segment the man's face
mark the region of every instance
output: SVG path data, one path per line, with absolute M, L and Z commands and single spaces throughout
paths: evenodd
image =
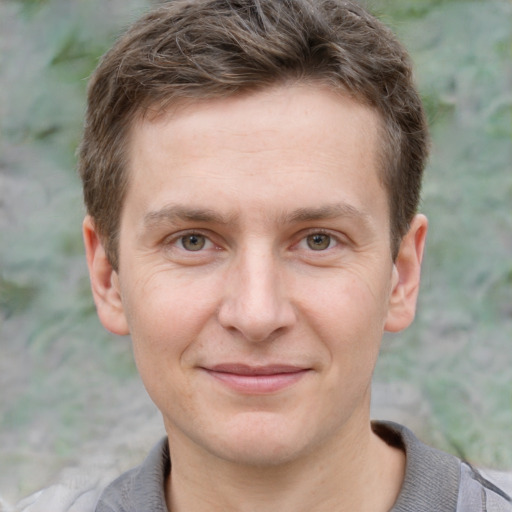
M 243 463 L 263 465 L 293 460 L 338 438 L 355 438 L 368 422 L 370 381 L 383 331 L 393 316 L 393 296 L 400 278 L 391 258 L 389 213 L 386 193 L 379 180 L 377 168 L 378 118 L 372 110 L 322 87 L 302 85 L 270 89 L 250 95 L 195 103 L 158 118 L 142 120 L 134 126 L 130 142 L 129 187 L 121 217 L 119 274 L 112 272 L 113 293 L 119 293 L 117 321 L 102 320 L 109 330 L 132 335 L 136 363 L 149 394 L 161 410 L 172 447 L 186 446 L 202 454 Z

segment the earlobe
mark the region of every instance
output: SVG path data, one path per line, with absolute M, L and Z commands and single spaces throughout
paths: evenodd
M 418 214 L 414 218 L 407 233 L 402 240 L 398 255 L 395 261 L 393 271 L 393 282 L 390 297 L 388 313 L 384 329 L 391 332 L 397 332 L 406 328 L 412 323 L 415 315 L 420 282 L 421 266 L 428 227 L 428 221 L 424 215 Z
M 95 302 L 97 313 L 103 326 L 110 332 L 120 335 L 124 335 L 129 334 L 129 331 L 121 298 L 117 273 L 112 267 L 108 259 L 98 233 L 95 228 L 93 220 L 90 216 L 86 216 L 83 222 L 83 236 L 93 296 Z

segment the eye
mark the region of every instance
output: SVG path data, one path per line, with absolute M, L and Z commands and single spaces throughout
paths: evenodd
M 179 242 L 184 249 L 188 251 L 199 251 L 205 247 L 207 243 L 207 239 L 204 235 L 193 233 L 180 237 Z
M 217 261 L 227 252 L 223 250 L 222 238 L 215 234 L 214 232 L 191 229 L 181 231 L 171 234 L 160 242 L 160 246 L 165 259 L 175 264 L 187 266 L 202 265 Z M 214 240 L 220 241 L 219 245 Z
M 306 239 L 307 246 L 312 250 L 317 251 L 322 251 L 331 247 L 331 244 L 334 243 L 330 235 L 322 233 L 314 233 L 307 236 Z

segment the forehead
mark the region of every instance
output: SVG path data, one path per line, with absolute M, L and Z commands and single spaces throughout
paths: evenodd
M 302 85 L 273 87 L 262 91 L 226 98 L 179 104 L 163 114 L 141 118 L 132 127 L 129 156 L 129 185 L 126 208 L 134 207 L 128 199 L 135 194 L 147 210 L 174 200 L 173 193 L 201 208 L 214 209 L 219 206 L 270 208 L 279 207 L 285 209 L 290 195 L 296 202 L 310 198 L 317 208 L 321 199 L 333 205 L 347 193 L 352 193 L 352 201 L 367 200 L 368 192 L 383 194 L 379 187 L 367 188 L 371 181 L 377 183 L 379 116 L 375 111 L 348 97 L 323 86 Z M 362 193 L 359 198 L 350 188 Z
M 294 136 L 301 131 L 311 137 L 313 131 L 320 140 L 326 131 L 331 131 L 333 127 L 326 124 L 326 114 L 329 110 L 332 118 L 338 115 L 339 127 L 351 123 L 360 132 L 373 139 L 376 131 L 383 124 L 379 113 L 365 102 L 341 88 L 335 89 L 317 80 L 300 82 L 287 82 L 259 89 L 243 91 L 226 97 L 212 98 L 186 98 L 146 108 L 135 118 L 131 128 L 131 134 L 148 130 L 159 131 L 172 125 L 176 128 L 173 135 L 176 139 L 182 134 L 187 137 L 189 129 L 199 134 L 199 129 L 207 124 L 216 127 L 217 131 L 229 131 L 231 136 L 246 135 L 249 131 L 256 133 L 271 132 L 274 121 L 278 118 L 288 122 L 273 126 L 283 135 Z

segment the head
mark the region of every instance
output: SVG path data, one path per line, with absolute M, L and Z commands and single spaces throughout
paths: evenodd
M 83 181 L 85 204 L 114 269 L 118 269 L 119 259 L 118 243 L 121 213 L 130 178 L 126 167 L 131 128 L 140 119 L 159 115 L 176 105 L 210 99 L 227 98 L 280 85 L 298 83 L 325 86 L 375 110 L 379 118 L 379 177 L 388 195 L 390 218 L 390 251 L 395 259 L 401 241 L 418 207 L 422 175 L 428 151 L 428 135 L 422 105 L 413 83 L 409 56 L 390 30 L 356 4 L 338 0 L 204 0 L 173 0 L 165 3 L 135 23 L 103 58 L 90 82 L 84 135 L 79 154 L 79 169 Z
M 294 462 L 302 456 L 333 455 L 342 443 L 354 449 L 369 436 L 370 382 L 384 330 L 396 331 L 407 327 L 414 315 L 427 220 L 416 212 L 427 137 L 420 102 L 413 87 L 406 54 L 388 31 L 361 9 L 349 3 L 318 0 L 179 0 L 167 3 L 135 24 L 105 57 L 92 79 L 86 130 L 81 151 L 81 164 L 88 214 L 83 227 L 93 292 L 101 321 L 112 333 L 131 334 L 137 366 L 148 392 L 161 411 L 173 449 L 173 459 L 191 460 L 192 454 L 261 467 Z

